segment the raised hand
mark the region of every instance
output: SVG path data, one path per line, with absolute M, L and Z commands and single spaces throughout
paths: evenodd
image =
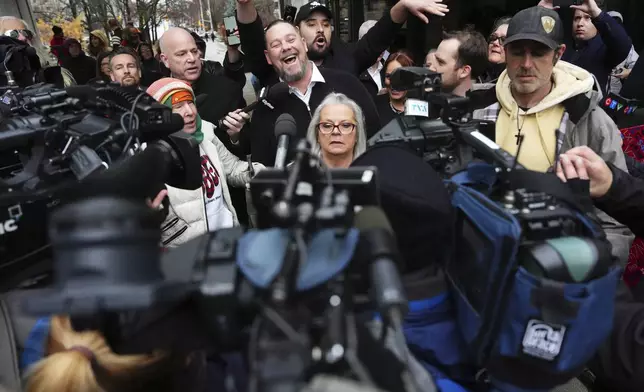
M 593 18 L 599 17 L 598 16 L 602 13 L 601 9 L 597 4 L 595 0 L 584 0 L 584 3 L 581 5 L 571 5 L 570 8 L 581 11 L 588 14 Z
M 405 7 L 409 12 L 417 17 L 425 23 L 428 23 L 429 21 L 426 14 L 431 14 L 439 16 L 445 16 L 449 11 L 447 4 L 443 4 L 443 0 L 401 0 L 404 4 Z

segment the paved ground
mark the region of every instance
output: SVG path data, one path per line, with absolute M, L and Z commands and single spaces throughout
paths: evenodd
M 206 60 L 217 61 L 221 62 L 223 65 L 223 61 L 226 51 L 226 47 L 224 43 L 216 38 L 215 42 L 208 40 L 206 50 L 205 56 Z M 250 82 L 250 73 L 246 74 L 247 79 L 244 91 L 244 97 L 248 105 L 256 100 L 255 93 Z

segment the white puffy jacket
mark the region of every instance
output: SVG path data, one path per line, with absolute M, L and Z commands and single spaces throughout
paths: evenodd
M 187 190 L 166 186 L 168 190 L 169 207 L 169 213 L 162 225 L 162 240 L 163 246 L 172 247 L 179 245 L 207 232 L 208 228 L 203 189 Z M 251 179 L 248 163 L 241 160 L 227 149 L 214 133 L 214 124 L 202 120 L 202 131 L 205 137 L 200 145 L 201 153 L 206 153 L 217 171 L 225 174 L 220 178 L 225 205 L 231 211 L 235 225 L 239 224 L 236 212 L 233 206 L 228 187 L 229 184 L 236 187 L 244 187 Z M 258 163 L 252 163 L 256 173 L 265 167 Z

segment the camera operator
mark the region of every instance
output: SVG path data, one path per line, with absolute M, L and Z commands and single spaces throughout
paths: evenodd
M 613 331 L 610 339 L 589 366 L 596 377 L 595 385 L 606 390 L 633 391 L 641 391 L 644 387 L 644 347 L 641 336 L 641 331 L 644 326 L 644 284 L 640 281 L 632 293 L 622 281 L 620 288 L 620 295 L 617 300 Z M 589 180 L 590 192 L 596 205 L 621 222 L 625 224 L 638 236 L 644 236 L 644 181 L 634 177 L 605 161 L 590 148 L 584 146 L 574 148 L 561 155 L 560 162 L 557 168 L 557 174 L 563 182 L 575 179 Z
M 390 76 L 397 68 L 414 66 L 413 60 L 409 54 L 403 51 L 399 51 L 391 54 L 386 61 L 384 67 L 384 86 L 385 93 L 379 95 L 374 99 L 380 118 L 381 126 L 383 127 L 390 123 L 395 118 L 404 114 L 407 95 L 407 91 L 397 91 L 391 88 Z
M 464 30 L 445 34 L 443 41 L 440 43 L 434 55 L 435 59 L 431 65 L 430 70 L 441 74 L 442 82 L 441 91 L 463 97 L 472 89 L 475 82 L 485 71 L 488 63 L 487 56 L 487 45 L 485 39 L 479 32 Z
M 203 188 L 192 191 L 168 187 L 168 198 L 170 202 L 170 213 L 162 227 L 163 245 L 170 247 L 178 245 L 206 232 L 239 225 L 236 210 L 232 203 L 228 186 L 244 187 L 251 179 L 248 163 L 240 160 L 225 147 L 214 134 L 214 125 L 201 119 L 196 109 L 194 92 L 188 84 L 178 79 L 164 78 L 154 82 L 146 91 L 158 101 L 172 108 L 174 113 L 180 114 L 184 120 L 184 132 L 191 134 L 200 143 L 203 183 Z M 242 128 L 243 122 L 233 122 L 230 127 Z M 265 167 L 260 164 L 253 164 L 253 170 L 258 171 Z M 152 206 L 158 207 L 158 199 Z
M 558 154 L 580 145 L 587 145 L 607 161 L 622 169 L 627 170 L 621 146 L 621 134 L 612 120 L 599 106 L 602 97 L 600 89 L 592 75 L 581 68 L 560 60 L 566 46 L 562 44 L 564 27 L 557 13 L 553 10 L 537 6 L 520 11 L 511 19 L 504 44 L 506 56 L 507 69 L 501 75 L 493 89 L 475 91 L 470 94 L 476 108 L 485 108 L 474 112 L 474 119 L 496 122 L 496 143 L 511 154 L 517 156 L 521 144 L 518 162 L 529 169 L 542 172 L 553 170 Z M 613 246 L 614 254 L 625 263 L 628 257 L 632 236 L 628 234 L 628 230 L 598 210 L 599 216 Z
M 48 52 L 44 47 L 37 42 L 34 42 L 34 34 L 28 27 L 27 23 L 23 20 L 13 16 L 0 16 L 0 35 L 10 37 L 24 42 L 35 49 L 43 69 L 57 66 L 57 60 L 52 53 Z

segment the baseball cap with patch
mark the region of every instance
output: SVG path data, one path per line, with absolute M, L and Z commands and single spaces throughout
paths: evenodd
M 535 6 L 523 10 L 517 13 L 510 21 L 504 45 L 521 40 L 526 40 L 535 41 L 543 44 L 554 50 L 558 48 L 563 41 L 564 34 L 563 25 L 557 12 L 551 9 Z
M 312 1 L 299 8 L 294 22 L 296 26 L 301 22 L 309 18 L 312 13 L 318 11 L 324 13 L 331 20 L 333 16 L 330 10 L 326 6 L 326 5 L 321 2 L 317 1 Z

